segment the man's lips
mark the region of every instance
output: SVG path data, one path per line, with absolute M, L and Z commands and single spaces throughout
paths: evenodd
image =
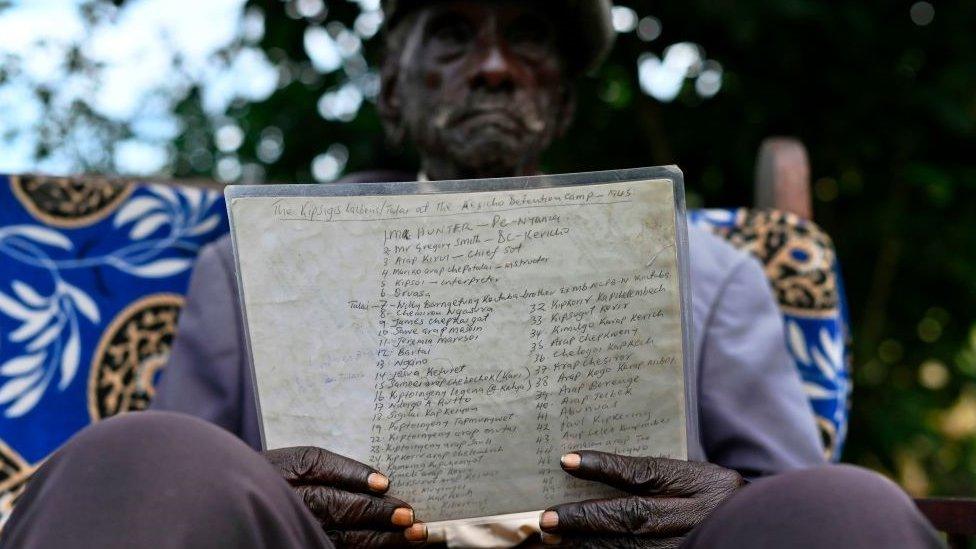
M 464 125 L 473 124 L 489 126 L 495 126 L 505 131 L 514 132 L 521 131 L 523 127 L 522 121 L 508 111 L 500 109 L 474 109 L 463 113 L 455 119 L 454 125 Z

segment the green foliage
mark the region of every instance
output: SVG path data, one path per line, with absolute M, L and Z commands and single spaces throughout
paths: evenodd
M 787 134 L 799 137 L 810 150 L 817 198 L 815 217 L 835 239 L 845 276 L 854 332 L 854 377 L 853 420 L 845 460 L 874 467 L 891 474 L 914 492 L 976 494 L 976 429 L 974 347 L 976 195 L 974 191 L 976 130 L 976 37 L 970 30 L 976 22 L 976 4 L 939 4 L 932 24 L 918 27 L 909 16 L 911 2 L 778 2 L 699 2 L 653 6 L 664 25 L 664 40 L 695 40 L 724 65 L 728 83 L 714 100 L 699 102 L 686 93 L 675 104 L 656 108 L 664 130 L 647 140 L 623 133 L 627 123 L 622 117 L 609 123 L 615 135 L 616 163 L 675 161 L 686 171 L 690 185 L 711 205 L 749 203 L 753 159 L 759 140 L 768 135 Z M 668 158 L 641 156 L 638 146 L 671 153 Z M 645 109 L 649 99 L 640 96 L 636 109 Z

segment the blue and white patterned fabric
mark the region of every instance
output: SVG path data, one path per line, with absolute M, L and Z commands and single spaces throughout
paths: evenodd
M 695 210 L 689 214 L 691 223 L 711 231 L 758 258 L 761 262 L 783 313 L 788 347 L 803 381 L 804 389 L 811 402 L 829 459 L 838 462 L 847 433 L 850 390 L 850 339 L 846 303 L 838 261 L 830 238 L 815 224 L 791 214 L 769 210 L 729 209 Z
M 223 196 L 219 190 L 184 186 L 25 176 L 0 178 L 0 518 L 34 468 L 72 435 L 90 423 L 123 411 L 144 409 L 152 397 L 154 381 L 166 360 L 192 267 L 200 247 L 228 232 Z

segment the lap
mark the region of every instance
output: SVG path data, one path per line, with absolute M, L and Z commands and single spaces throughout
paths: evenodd
M 106 420 L 83 430 L 47 460 L 30 481 L 4 530 L 3 543 L 12 547 L 40 547 L 84 545 L 104 547 L 141 546 L 166 547 L 331 547 L 324 533 L 284 480 L 264 458 L 225 430 L 191 416 L 162 412 L 139 412 Z

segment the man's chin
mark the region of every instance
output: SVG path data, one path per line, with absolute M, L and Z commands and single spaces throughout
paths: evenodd
M 473 178 L 502 177 L 518 175 L 519 167 L 526 155 L 525 145 L 512 137 L 493 131 L 491 136 L 473 136 L 466 139 L 458 139 L 452 140 L 448 147 L 449 156 L 454 160 L 460 171 Z
M 482 149 L 470 154 L 459 154 L 452 155 L 460 173 L 464 173 L 469 178 L 509 177 L 518 174 L 521 155 L 509 149 L 493 149 L 489 151 Z M 471 151 L 463 151 L 467 153 Z

